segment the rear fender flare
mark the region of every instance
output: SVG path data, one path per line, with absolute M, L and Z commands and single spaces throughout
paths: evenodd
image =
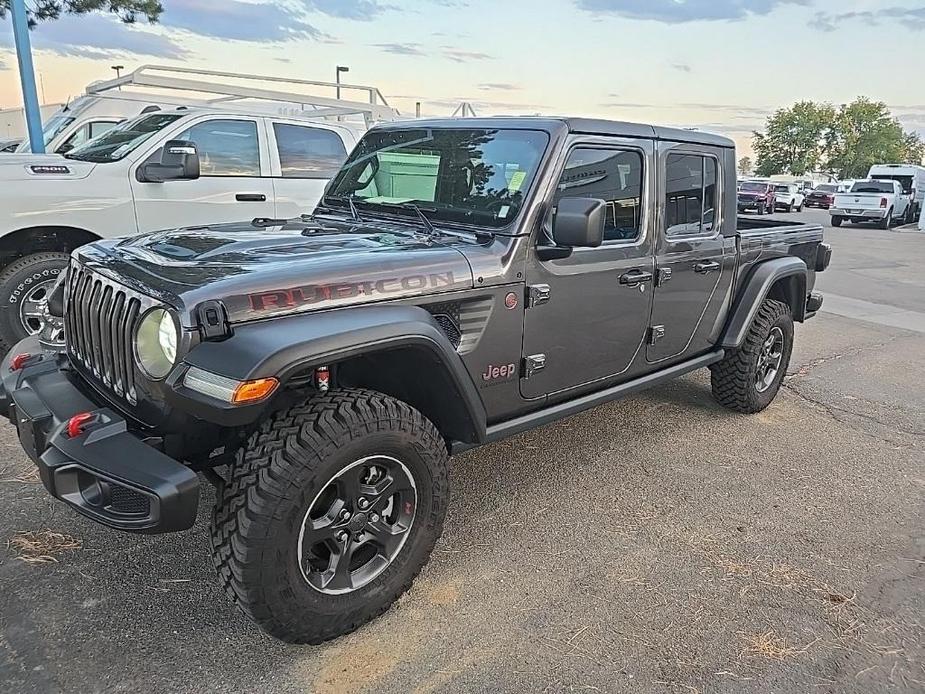
M 805 317 L 807 274 L 807 266 L 802 259 L 794 257 L 785 257 L 768 260 L 760 263 L 751 271 L 739 290 L 720 342 L 719 346 L 726 348 L 738 348 L 744 341 L 747 333 L 762 303 L 771 293 L 775 285 L 779 285 L 782 298 L 790 306 L 794 321 L 802 322 Z

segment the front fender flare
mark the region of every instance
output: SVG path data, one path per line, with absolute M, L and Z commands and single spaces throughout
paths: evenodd
M 761 262 L 750 273 L 739 290 L 724 331 L 718 345 L 725 348 L 738 348 L 744 341 L 747 333 L 762 303 L 768 296 L 773 286 L 782 279 L 793 278 L 789 285 L 787 301 L 791 308 L 794 320 L 802 321 L 805 314 L 807 266 L 802 259 L 794 257 L 782 257 Z
M 405 348 L 423 349 L 433 356 L 445 370 L 456 392 L 446 394 L 446 398 L 460 398 L 468 420 L 466 428 L 477 443 L 485 438 L 486 414 L 481 398 L 459 355 L 428 312 L 418 306 L 398 305 L 381 305 L 302 314 L 234 326 L 232 337 L 221 341 L 200 343 L 184 359 L 184 363 L 236 380 L 277 377 L 284 386 L 294 375 L 302 374 L 316 366 L 331 364 L 369 354 Z

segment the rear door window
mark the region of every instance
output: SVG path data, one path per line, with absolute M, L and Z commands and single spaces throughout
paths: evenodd
M 273 126 L 279 157 L 282 176 L 288 178 L 331 178 L 337 172 L 346 159 L 347 153 L 341 137 L 333 131 L 317 128 L 274 122 Z
M 717 169 L 716 159 L 712 157 L 692 154 L 668 154 L 666 168 L 666 234 L 669 236 L 712 233 L 716 224 Z

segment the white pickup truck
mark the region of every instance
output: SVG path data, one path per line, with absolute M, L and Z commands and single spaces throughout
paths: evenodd
M 895 180 L 871 180 L 854 181 L 849 192 L 836 194 L 832 205 L 829 210 L 831 217 L 831 225 L 837 227 L 846 221 L 854 223 L 875 222 L 883 229 L 888 229 L 893 223 L 907 221 L 912 213 L 910 197 L 904 193 L 901 184 Z
M 29 334 L 43 333 L 53 342 L 61 328 L 47 312 L 46 297 L 72 249 L 94 240 L 180 226 L 191 226 L 260 218 L 291 218 L 314 209 L 330 176 L 337 171 L 365 128 L 359 124 L 229 111 L 181 108 L 139 115 L 63 155 L 5 154 L 0 162 L 0 352 Z M 180 170 L 170 162 L 180 150 L 195 155 L 185 159 L 195 165 Z

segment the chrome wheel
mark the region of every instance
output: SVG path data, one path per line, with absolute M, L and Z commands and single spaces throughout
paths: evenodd
M 755 380 L 756 390 L 760 393 L 765 392 L 774 382 L 778 375 L 783 357 L 784 343 L 784 334 L 780 327 L 774 326 L 761 348 L 758 356 Z
M 414 521 L 417 504 L 417 490 L 410 470 L 400 461 L 387 455 L 374 455 L 356 461 L 339 471 L 313 499 L 303 519 L 298 541 L 298 558 L 300 570 L 307 583 L 321 593 L 340 594 L 352 592 L 371 582 L 387 569 L 404 546 Z
M 56 279 L 50 279 L 38 283 L 31 287 L 21 300 L 19 308 L 20 320 L 23 328 L 28 335 L 39 335 L 43 342 L 54 344 L 64 343 L 64 324 L 62 318 L 53 316 L 48 311 L 48 298 L 55 284 Z

